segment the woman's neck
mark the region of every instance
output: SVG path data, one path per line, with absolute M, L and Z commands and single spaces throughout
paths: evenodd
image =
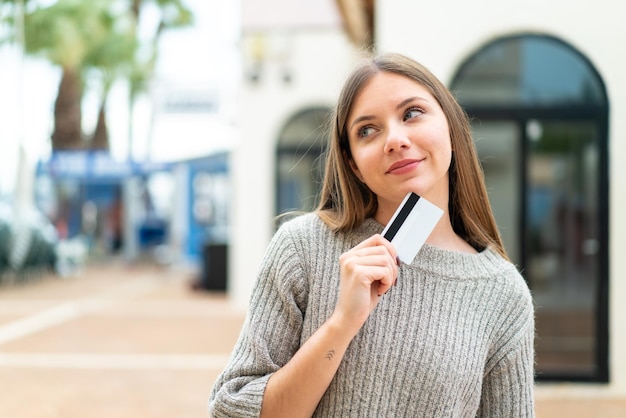
M 477 250 L 468 243 L 453 230 L 448 212 L 446 210 L 426 241 L 430 245 L 447 250 L 468 253 L 477 253 Z

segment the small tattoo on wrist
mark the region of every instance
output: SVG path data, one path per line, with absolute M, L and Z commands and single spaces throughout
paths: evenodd
M 325 357 L 326 359 L 331 360 L 334 356 L 335 352 L 336 351 L 331 349 L 331 350 L 328 351 Z

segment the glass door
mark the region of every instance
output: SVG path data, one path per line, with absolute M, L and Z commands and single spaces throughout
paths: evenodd
M 546 374 L 587 375 L 596 372 L 596 307 L 599 279 L 599 221 L 598 136 L 596 124 L 589 122 L 528 120 L 526 124 L 527 163 L 526 178 L 526 227 L 524 233 L 526 275 L 531 285 L 537 308 L 536 322 L 538 338 L 536 343 L 538 372 Z
M 537 334 L 536 345 L 538 378 L 597 375 L 599 366 L 597 341 L 601 340 L 597 328 L 600 310 L 598 304 L 601 273 L 599 269 L 600 227 L 599 146 L 599 134 L 595 121 L 521 119 L 474 122 L 473 127 L 477 150 L 482 164 L 490 200 L 507 251 L 529 284 L 535 301 Z

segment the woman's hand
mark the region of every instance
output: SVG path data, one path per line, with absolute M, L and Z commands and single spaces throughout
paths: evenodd
M 398 274 L 397 255 L 395 248 L 384 238 L 379 233 L 362 242 L 340 256 L 341 275 L 340 290 L 338 301 L 331 319 L 338 322 L 340 326 L 352 331 L 355 336 L 379 301 L 380 296 L 386 293 L 395 282 Z
M 389 241 L 378 234 L 367 239 L 340 256 L 340 288 L 338 301 L 332 316 L 307 339 L 291 359 L 271 376 L 267 383 L 264 394 L 261 413 L 261 417 L 277 417 L 312 416 L 320 400 L 326 391 L 336 372 L 350 343 L 377 304 L 381 295 L 388 291 L 397 277 L 396 251 Z

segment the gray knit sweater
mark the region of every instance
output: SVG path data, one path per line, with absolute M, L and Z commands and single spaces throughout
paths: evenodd
M 466 254 L 444 250 L 425 244 L 411 265 L 401 264 L 397 285 L 385 294 L 349 347 L 336 374 L 315 412 L 314 417 L 492 417 L 513 418 L 534 416 L 533 391 L 533 346 L 534 326 L 533 307 L 528 287 L 514 266 L 489 249 L 477 254 Z M 257 417 L 260 412 L 265 386 L 271 374 L 287 363 L 297 350 L 332 315 L 338 296 L 340 255 L 371 235 L 381 232 L 383 226 L 371 218 L 349 234 L 331 232 L 315 214 L 307 214 L 285 223 L 273 237 L 259 271 L 246 321 L 229 363 L 215 383 L 209 400 L 209 412 L 212 417 Z

